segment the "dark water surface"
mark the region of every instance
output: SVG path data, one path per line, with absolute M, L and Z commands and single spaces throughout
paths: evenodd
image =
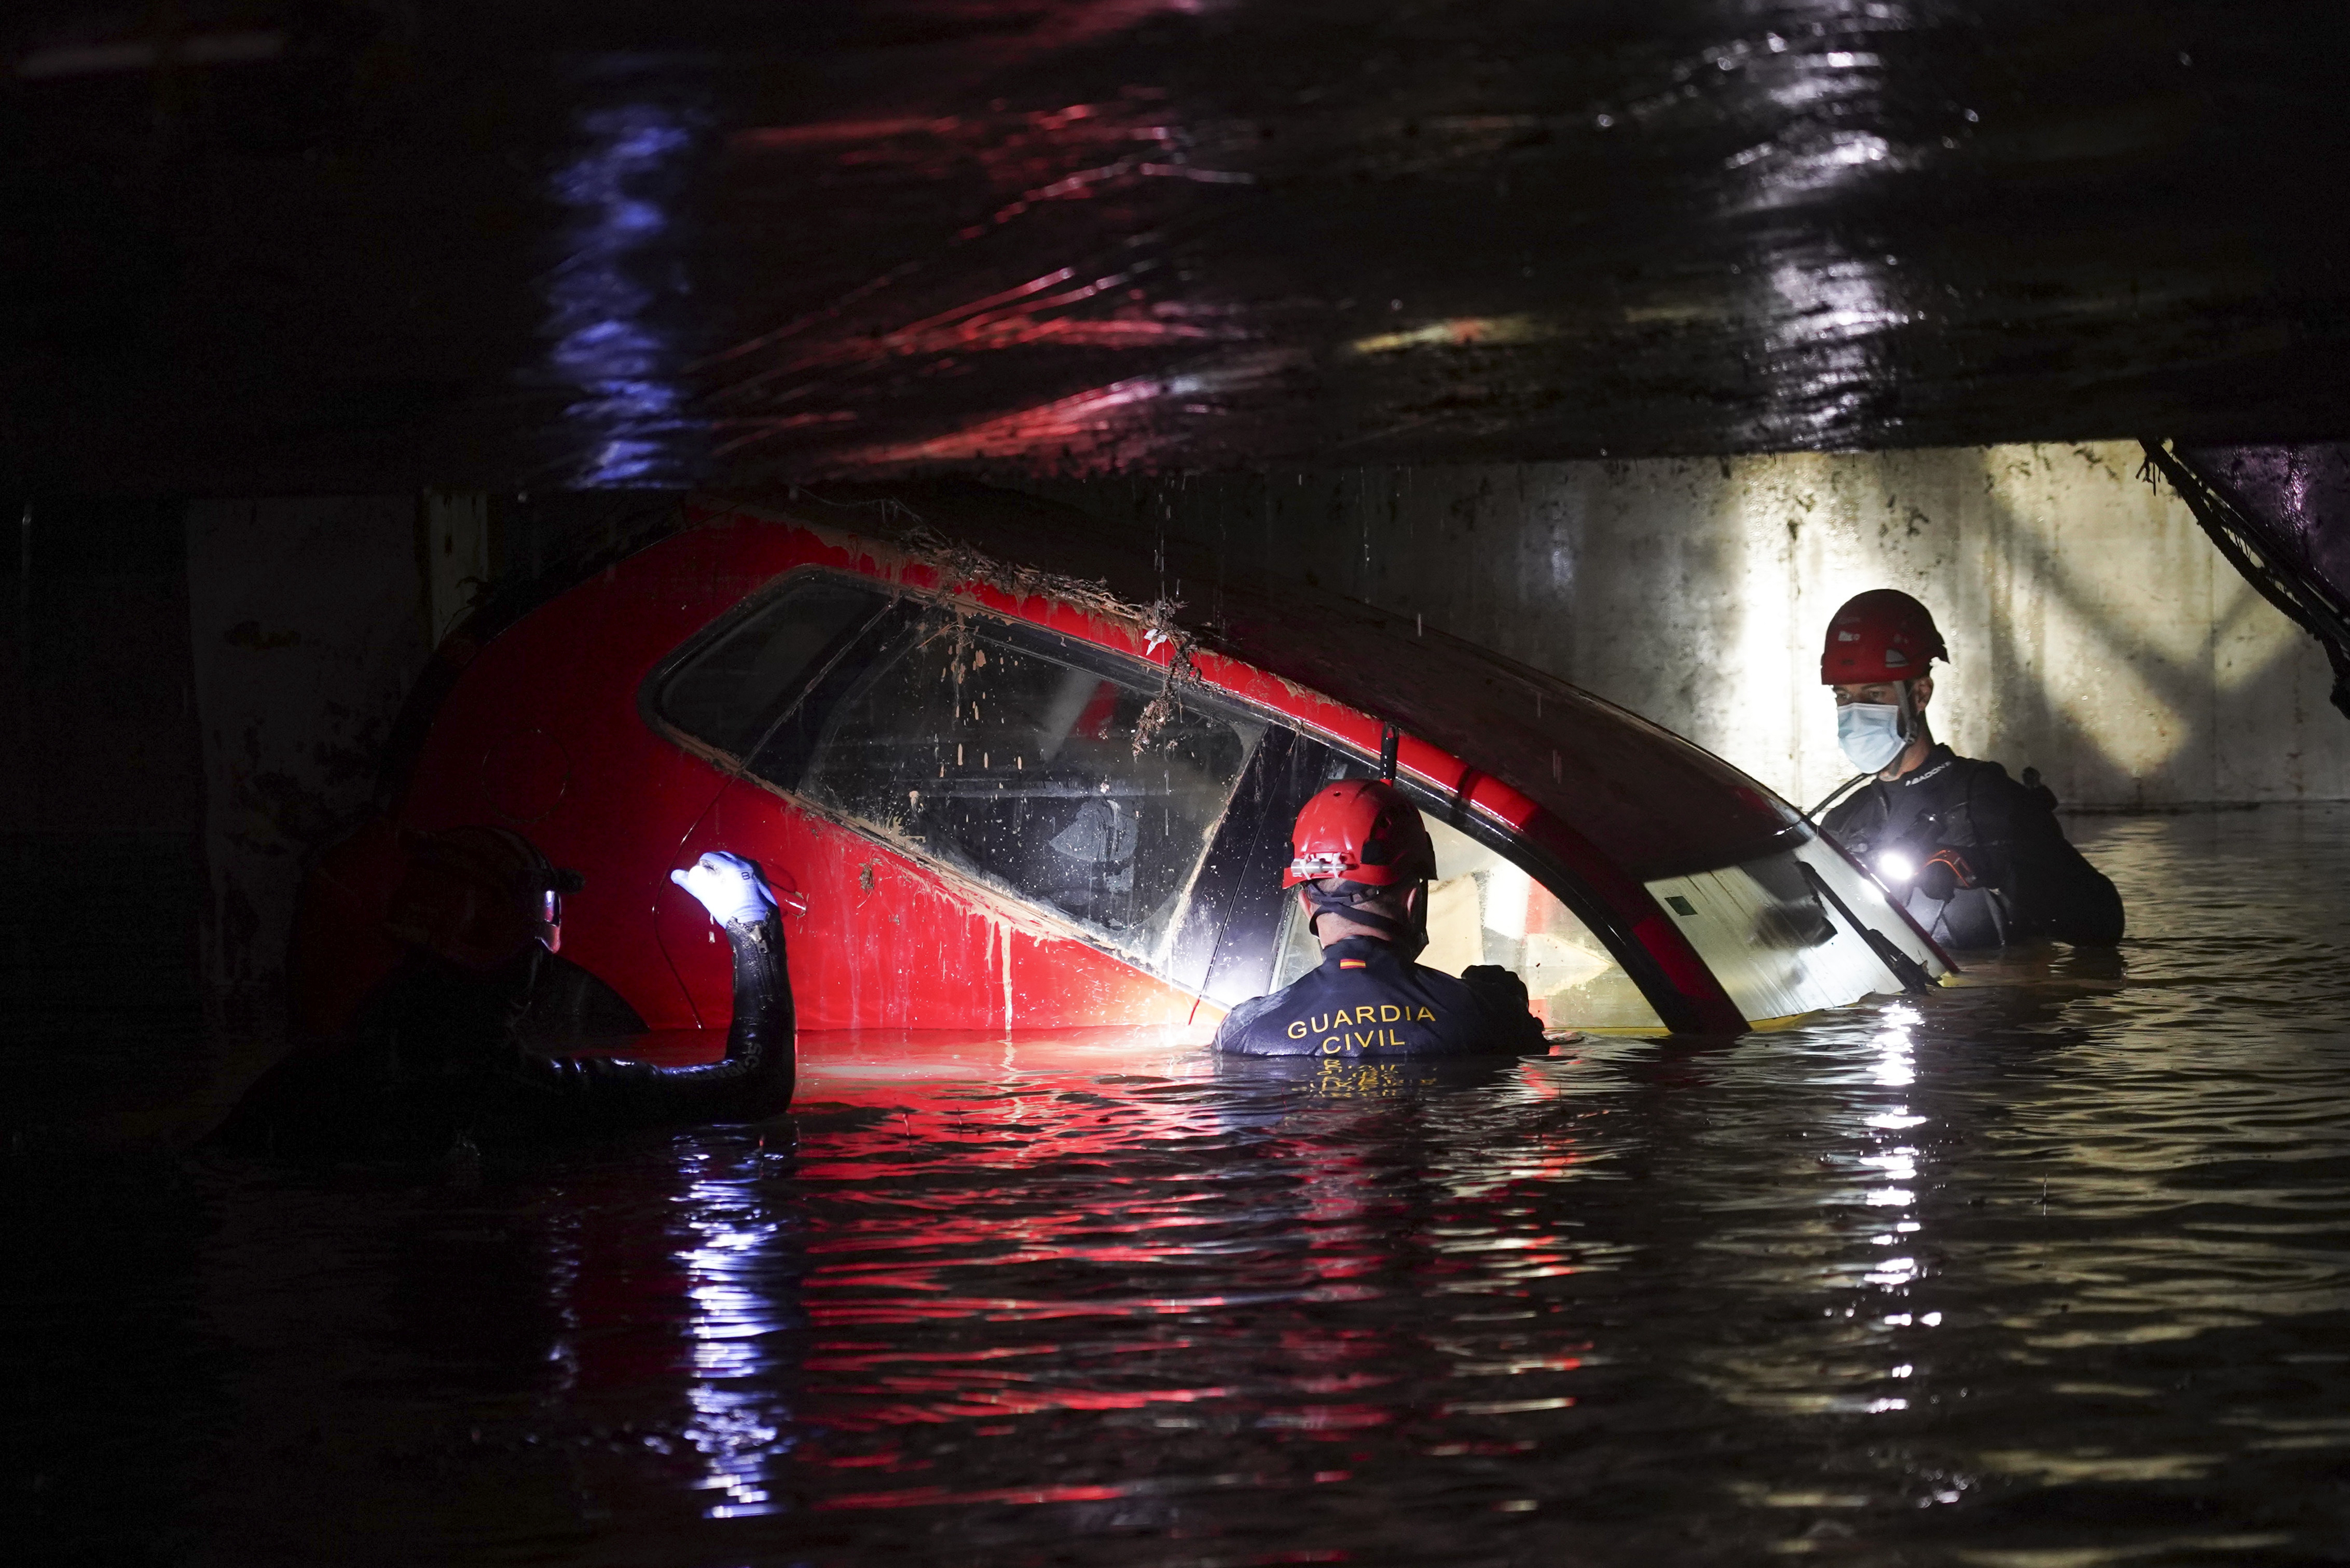
M 912 1074 L 827 1068 L 791 1121 L 527 1158 L 318 1172 L 203 1156 L 164 1171 L 80 1168 L 19 1179 L 18 1437 L 6 1480 L 38 1560 L 65 1562 L 766 1563 L 1752 1563 L 1773 1556 L 2051 1567 L 2129 1562 L 2312 1562 L 2350 1552 L 2350 1004 L 2342 968 L 2350 809 L 2075 822 L 2130 900 L 2137 933 L 2119 954 L 1978 967 L 1969 986 L 1719 1046 L 1607 1041 L 1454 1084 L 1219 1079 L 1198 1054 L 1066 1053 L 1006 1070 L 980 1052 Z

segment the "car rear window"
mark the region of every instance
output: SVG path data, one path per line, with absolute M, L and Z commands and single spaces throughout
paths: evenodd
M 836 652 L 884 611 L 888 597 L 860 586 L 827 576 L 809 575 L 788 580 L 781 590 L 756 601 L 675 667 L 658 685 L 652 703 L 660 717 L 688 735 L 733 758 L 748 758 Z

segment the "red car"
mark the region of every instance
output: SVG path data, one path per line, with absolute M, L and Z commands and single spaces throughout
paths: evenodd
M 1138 1024 L 1204 1039 L 1227 1005 L 1281 985 L 1316 958 L 1281 876 L 1294 813 L 1323 782 L 1377 771 L 1388 745 L 1438 845 L 1426 964 L 1509 966 L 1554 1028 L 1727 1033 L 1930 981 L 1949 963 L 1877 888 L 1785 804 L 1715 756 L 1564 682 L 1364 606 L 1295 587 L 1222 583 L 1212 564 L 1119 550 L 1091 520 L 1030 498 L 971 487 L 772 504 L 700 497 L 658 538 L 590 563 L 528 604 L 493 598 L 442 644 L 401 722 L 378 818 L 323 857 L 307 881 L 296 940 L 296 1022 L 312 1037 L 333 1037 L 396 961 L 380 913 L 402 867 L 397 827 L 510 826 L 585 880 L 567 903 L 560 961 L 532 1011 L 531 1035 L 569 1048 L 639 1035 L 630 1053 L 679 1062 L 719 1054 L 731 1002 L 728 949 L 668 872 L 723 847 L 789 876 L 809 903 L 789 924 L 789 964 L 805 1044 L 852 1030 L 864 1057 L 916 1030 L 965 1042 Z

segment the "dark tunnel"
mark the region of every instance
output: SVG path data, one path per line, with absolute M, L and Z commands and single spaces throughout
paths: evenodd
M 2350 188 L 2341 6 L 2176 0 L 22 0 L 0 17 L 0 1114 L 17 1370 L 1 1471 L 14 1557 L 34 1563 L 2308 1563 L 2341 1555 L 2350 1218 L 2350 278 L 2335 233 Z

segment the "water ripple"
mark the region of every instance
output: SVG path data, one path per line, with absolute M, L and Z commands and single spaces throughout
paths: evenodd
M 54 1459 L 85 1545 L 169 1518 L 188 1562 L 1096 1563 L 1752 1561 L 1783 1553 L 1882 1563 L 2292 1563 L 2335 1553 L 2350 1512 L 2338 1481 L 2350 1453 L 2350 1009 L 2340 966 L 2350 810 L 2077 824 L 2129 897 L 2137 934 L 2116 957 L 2058 952 L 1972 966 L 1963 985 L 1721 1045 L 1597 1039 L 1461 1077 L 1400 1070 L 1302 1081 L 1174 1054 L 1003 1048 L 935 1073 L 815 1060 L 795 1126 L 684 1135 L 456 1173 L 203 1168 L 195 1198 L 85 1227 L 142 1262 L 138 1291 L 102 1288 L 104 1268 L 61 1269 L 29 1299 L 73 1385 L 49 1405 L 115 1468 Z M 97 1507 L 172 1486 L 169 1508 Z

